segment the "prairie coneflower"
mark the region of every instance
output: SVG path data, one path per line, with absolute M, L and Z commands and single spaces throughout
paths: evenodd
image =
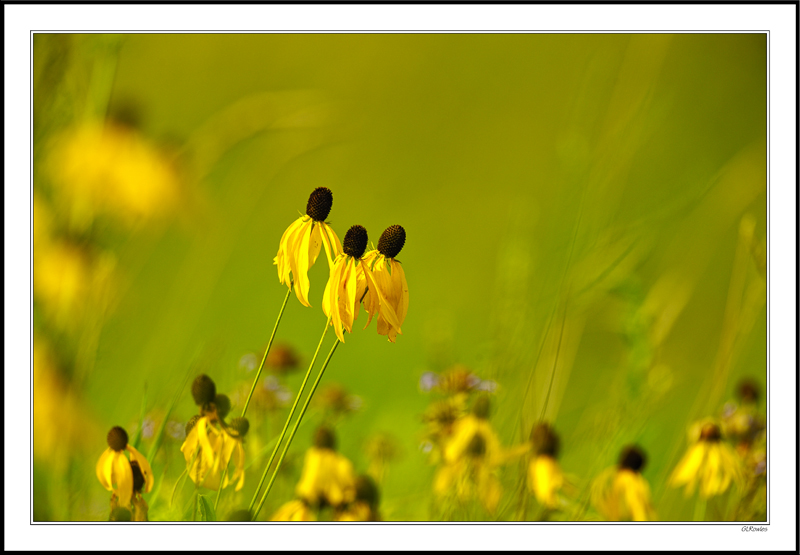
M 376 294 L 371 294 L 366 304 L 367 311 L 372 316 L 379 312 L 400 333 L 400 328 L 394 308 L 387 302 L 374 278 L 367 261 L 363 257 L 368 241 L 367 229 L 359 225 L 354 225 L 347 231 L 343 244 L 343 253 L 336 257 L 323 298 L 323 312 L 329 317 L 340 342 L 344 342 L 343 329 L 351 334 L 353 322 L 357 318 L 362 298 L 366 300 L 365 295 L 367 288 Z
M 383 299 L 391 308 L 395 314 L 398 326 L 393 326 L 387 318 L 384 311 L 379 312 L 377 323 L 377 330 L 380 335 L 387 335 L 389 341 L 394 342 L 407 313 L 409 299 L 408 286 L 402 264 L 395 258 L 404 246 L 406 235 L 404 228 L 398 225 L 392 225 L 382 233 L 378 243 L 378 248 L 367 253 L 364 258 L 371 270 L 376 283 L 380 289 Z M 365 308 L 371 306 L 371 292 L 367 291 L 364 301 Z M 370 322 L 374 314 L 370 311 Z
M 647 521 L 654 520 L 655 514 L 651 502 L 650 488 L 647 482 L 640 473 L 646 462 L 645 453 L 637 447 L 632 446 L 623 449 L 618 467 L 605 470 L 595 481 L 592 487 L 592 499 L 594 504 L 603 516 L 609 520 L 616 521 L 626 520 L 641 521 Z
M 564 484 L 564 476 L 556 459 L 559 448 L 559 439 L 551 427 L 545 423 L 540 423 L 534 427 L 531 433 L 531 441 L 535 454 L 529 465 L 528 484 L 530 489 L 535 495 L 539 503 L 550 509 L 558 508 L 560 504 L 558 493 Z
M 298 300 L 305 306 L 310 307 L 308 296 L 310 285 L 307 273 L 318 257 L 321 247 L 324 246 L 328 258 L 329 266 L 333 267 L 333 261 L 342 251 L 342 246 L 335 232 L 325 221 L 331 210 L 333 201 L 333 194 L 328 188 L 318 187 L 310 195 L 307 205 L 306 214 L 294 221 L 284 232 L 280 241 L 279 251 L 274 259 L 274 264 L 278 266 L 278 276 L 281 283 L 291 288 L 293 279 Z
M 201 414 L 194 417 L 186 424 L 186 439 L 181 447 L 190 477 L 195 484 L 214 490 L 225 487 L 237 480 L 236 491 L 241 490 L 244 482 L 244 452 L 242 441 L 249 428 L 248 420 L 242 417 L 232 419 L 230 425 L 225 424 L 224 419 L 230 410 L 230 401 L 226 395 L 216 394 L 214 382 L 207 375 L 199 375 L 192 384 L 192 394 L 196 404 L 200 406 Z M 234 458 L 235 468 L 233 475 L 229 477 L 225 472 L 230 460 Z
M 504 452 L 498 438 L 488 421 L 490 405 L 488 397 L 482 396 L 477 399 L 472 409 L 472 413 L 458 419 L 454 425 L 452 436 L 445 445 L 443 454 L 444 464 L 437 473 L 434 483 L 434 492 L 441 497 L 454 490 L 457 497 L 462 501 L 466 501 L 476 494 L 489 513 L 494 513 L 502 495 L 502 487 L 495 473 L 498 467 L 510 457 L 521 453 L 516 450 Z
M 359 522 L 376 521 L 382 520 L 378 512 L 379 498 L 379 490 L 374 480 L 370 476 L 362 475 L 356 479 L 355 486 L 355 499 L 345 510 L 337 512 L 334 519 L 338 521 L 355 521 Z
M 353 501 L 355 494 L 355 477 L 352 463 L 344 456 L 336 452 L 336 439 L 333 431 L 324 427 L 317 430 L 314 439 L 314 444 L 306 453 L 300 480 L 296 487 L 296 493 L 297 497 L 304 500 L 311 506 L 318 507 L 328 505 L 336 508 Z
M 128 444 L 128 434 L 123 428 L 116 426 L 109 431 L 107 438 L 108 447 L 100 457 L 96 465 L 96 474 L 102 486 L 115 494 L 121 507 L 126 508 L 130 506 L 134 491 L 134 473 L 131 463 L 136 462 L 143 479 L 143 487 L 145 492 L 151 491 L 154 483 L 152 470 L 147 460 L 132 446 Z M 125 455 L 124 451 L 128 451 L 130 459 Z
M 686 485 L 685 493 L 687 497 L 693 494 L 695 487 L 700 484 L 700 495 L 705 499 L 725 492 L 733 480 L 741 485 L 743 479 L 741 466 L 732 448 L 721 441 L 721 433 L 719 427 L 712 423 L 706 423 L 701 429 L 699 440 L 690 448 L 674 470 L 669 481 L 671 486 L 678 487 Z

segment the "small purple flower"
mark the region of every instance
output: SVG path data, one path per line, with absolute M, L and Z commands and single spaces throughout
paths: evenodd
M 437 373 L 431 372 L 425 372 L 421 377 L 419 382 L 419 386 L 422 391 L 427 392 L 431 391 L 439 382 L 440 378 Z
M 185 424 L 172 420 L 168 422 L 165 430 L 168 435 L 174 439 L 183 439 L 185 434 Z
M 256 355 L 253 353 L 246 353 L 240 358 L 239 363 L 239 368 L 244 370 L 246 372 L 251 372 L 257 368 L 259 362 Z
M 481 380 L 479 384 L 475 388 L 481 391 L 485 391 L 491 393 L 496 391 L 497 387 L 497 383 L 492 380 Z

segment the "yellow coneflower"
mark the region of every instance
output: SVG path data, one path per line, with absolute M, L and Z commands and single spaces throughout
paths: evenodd
M 244 462 L 245 454 L 243 445 L 243 441 L 249 429 L 249 421 L 244 417 L 232 418 L 229 425 L 223 428 L 223 433 L 222 444 L 220 447 L 220 467 L 224 470 L 232 459 L 234 463 L 234 470 L 232 474 L 226 474 L 222 484 L 222 489 L 232 483 L 236 482 L 235 491 L 241 490 L 244 484 Z
M 308 505 L 307 501 L 300 499 L 296 499 L 283 504 L 270 519 L 272 521 L 304 521 L 302 522 L 316 521 L 315 515 Z
M 466 501 L 476 494 L 488 512 L 494 513 L 502 495 L 502 487 L 496 475 L 497 468 L 508 459 L 521 454 L 528 449 L 527 445 L 520 449 L 504 451 L 497 436 L 488 421 L 490 406 L 488 397 L 482 396 L 477 399 L 470 414 L 458 419 L 454 425 L 452 435 L 445 445 L 443 455 L 444 464 L 437 473 L 434 483 L 434 492 L 441 497 L 454 490 L 459 500 Z
M 306 453 L 300 480 L 295 489 L 297 497 L 306 501 L 309 505 L 316 506 L 329 505 L 335 508 L 352 501 L 355 496 L 355 477 L 352 463 L 344 456 L 336 452 L 336 440 L 333 431 L 324 427 L 317 430 L 314 440 L 314 444 Z
M 100 457 L 96 465 L 96 474 L 102 486 L 115 494 L 120 505 L 125 508 L 129 507 L 134 493 L 134 473 L 131 462 L 136 462 L 144 481 L 143 485 L 145 493 L 151 491 L 154 483 L 152 470 L 148 462 L 133 446 L 129 445 L 127 432 L 119 426 L 114 426 L 109 432 L 107 436 L 108 447 Z M 124 451 L 128 451 L 130 459 L 125 455 Z
M 743 480 L 742 470 L 740 463 L 731 447 L 721 441 L 721 433 L 719 427 L 712 423 L 706 423 L 702 428 L 699 439 L 687 452 L 678 464 L 668 482 L 674 487 L 686 486 L 685 493 L 687 497 L 692 495 L 698 483 L 700 484 L 700 495 L 705 499 L 725 492 L 733 481 L 740 485 Z
M 593 504 L 606 519 L 614 521 L 626 520 L 641 521 L 655 520 L 655 512 L 652 507 L 650 489 L 649 485 L 640 473 L 646 462 L 645 453 L 637 447 L 626 447 L 622 452 L 619 465 L 615 468 L 606 469 L 593 483 L 591 494 Z
M 367 229 L 359 225 L 354 225 L 347 231 L 343 244 L 343 253 L 335 258 L 323 298 L 323 312 L 329 317 L 340 342 L 344 342 L 343 330 L 352 333 L 352 325 L 358 315 L 360 304 L 368 288 L 376 294 L 369 296 L 366 308 L 371 317 L 379 313 L 400 333 L 400 327 L 394 309 L 385 299 L 373 276 L 369 266 L 363 257 L 368 241 Z
M 230 410 L 230 401 L 226 395 L 217 394 L 214 382 L 207 375 L 199 375 L 192 384 L 192 394 L 196 402 L 201 408 L 201 414 L 194 417 L 186 424 L 186 439 L 181 447 L 190 477 L 195 484 L 214 490 L 223 489 L 233 482 L 237 482 L 235 489 L 239 491 L 244 486 L 244 449 L 241 442 L 249 429 L 249 423 L 246 418 L 234 418 L 229 425 L 225 425 L 224 420 Z M 235 467 L 233 474 L 227 475 L 224 471 L 233 458 Z
M 139 219 L 154 217 L 174 209 L 178 204 L 181 194 L 181 179 L 173 161 L 138 132 L 128 127 L 108 122 L 92 122 L 67 131 L 56 139 L 48 156 L 46 168 L 56 187 L 56 191 L 70 209 L 73 222 L 85 227 L 99 212 L 109 212 L 118 217 L 114 220 L 132 223 Z
M 144 522 L 148 520 L 148 513 L 149 507 L 142 495 L 142 490 L 145 484 L 145 479 L 138 461 L 131 461 L 130 463 L 133 475 L 133 491 L 132 504 L 133 510 L 132 521 Z
M 379 500 L 379 491 L 377 486 L 373 479 L 365 475 L 361 475 L 356 479 L 355 486 L 356 493 L 354 501 L 342 511 L 338 511 L 335 515 L 334 520 L 339 521 L 354 521 L 358 522 L 379 521 L 381 520 L 378 510 Z
M 538 502 L 549 509 L 556 509 L 561 505 L 558 494 L 564 484 L 564 476 L 556 459 L 559 447 L 559 440 L 553 429 L 547 423 L 540 423 L 534 427 L 531 433 L 531 441 L 535 454 L 529 464 L 528 481 L 529 488 L 535 495 Z
M 384 312 L 379 313 L 377 321 L 377 330 L 380 335 L 387 335 L 389 341 L 394 342 L 408 311 L 409 296 L 407 282 L 402 264 L 395 258 L 403 248 L 406 238 L 406 233 L 403 227 L 396 224 L 386 229 L 381 236 L 378 243 L 378 248 L 366 254 L 364 258 L 373 273 L 375 281 L 381 292 L 383 298 L 395 314 L 398 326 L 396 327 L 387 319 Z M 370 305 L 371 292 L 367 291 L 364 301 L 365 307 Z M 370 313 L 370 320 L 374 314 Z
M 310 307 L 308 296 L 310 285 L 307 273 L 316 260 L 323 245 L 331 268 L 334 260 L 342 251 L 342 246 L 335 232 L 325 221 L 331 210 L 333 201 L 333 194 L 328 188 L 318 187 L 310 195 L 307 205 L 306 214 L 297 219 L 286 229 L 281 238 L 278 252 L 273 263 L 278 266 L 279 282 L 292 288 L 292 279 L 298 300 L 305 306 Z

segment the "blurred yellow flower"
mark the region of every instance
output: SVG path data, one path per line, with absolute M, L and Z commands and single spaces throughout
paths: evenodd
M 389 341 L 394 342 L 407 313 L 409 300 L 408 287 L 403 267 L 395 258 L 404 246 L 406 235 L 404 228 L 398 225 L 393 225 L 386 229 L 381 236 L 378 243 L 378 248 L 366 254 L 364 259 L 371 270 L 375 281 L 381 292 L 383 298 L 395 314 L 398 326 L 394 328 L 385 315 L 385 311 L 379 311 L 377 322 L 377 330 L 380 335 L 387 335 Z M 371 306 L 371 292 L 368 290 L 363 300 L 365 307 Z M 370 313 L 370 320 L 374 314 Z
M 33 343 L 33 454 L 35 464 L 44 464 L 54 468 L 59 472 L 66 470 L 72 456 L 82 456 L 94 450 L 91 440 L 99 432 L 97 425 L 87 412 L 85 405 L 62 376 L 58 368 L 55 357 L 44 337 L 35 333 Z
M 538 455 L 531 462 L 529 468 L 529 486 L 535 495 L 537 499 L 542 505 L 552 509 L 558 508 L 560 505 L 557 494 L 562 487 L 564 482 L 563 474 L 556 460 L 550 456 L 546 455 Z
M 453 491 L 461 501 L 466 501 L 476 495 L 489 513 L 494 513 L 502 495 L 502 487 L 495 474 L 498 467 L 512 457 L 523 454 L 530 447 L 526 446 L 508 451 L 503 450 L 498 438 L 488 421 L 488 416 L 490 407 L 488 397 L 482 396 L 477 399 L 473 407 L 472 413 L 462 417 L 455 422 L 452 435 L 445 445 L 443 455 L 443 465 L 437 473 L 434 483 L 434 491 L 440 498 Z
M 357 318 L 360 304 L 368 287 L 377 294 L 370 296 L 366 309 L 371 318 L 380 312 L 393 327 L 400 333 L 400 328 L 395 311 L 386 301 L 372 274 L 368 264 L 362 257 L 367 245 L 368 238 L 366 229 L 358 224 L 348 229 L 343 244 L 343 252 L 335 259 L 323 298 L 323 311 L 330 319 L 339 341 L 344 342 L 343 329 L 351 334 L 353 322 Z
M 651 501 L 650 486 L 640 473 L 646 461 L 644 453 L 638 447 L 629 447 L 623 450 L 618 467 L 607 469 L 593 482 L 591 493 L 593 503 L 604 518 L 613 521 L 653 521 L 656 517 Z
M 733 481 L 740 485 L 743 481 L 743 472 L 740 461 L 731 447 L 721 441 L 721 433 L 719 427 L 712 423 L 706 423 L 702 428 L 699 439 L 687 452 L 678 464 L 670 477 L 669 482 L 671 486 L 676 487 L 686 485 L 685 493 L 687 497 L 693 494 L 696 486 L 700 483 L 700 494 L 704 499 L 724 493 Z
M 90 290 L 92 270 L 88 256 L 79 248 L 62 241 L 47 248 L 42 248 L 34 253 L 34 296 L 41 302 L 46 313 L 55 320 L 62 323 L 74 319 L 77 311 L 82 308 L 86 297 Z
M 279 282 L 291 288 L 294 279 L 294 287 L 298 300 L 305 306 L 310 307 L 308 296 L 310 285 L 307 272 L 314 265 L 323 244 L 329 261 L 329 267 L 333 268 L 333 261 L 342 251 L 342 246 L 335 232 L 325 221 L 332 207 L 333 199 L 331 191 L 324 187 L 318 187 L 311 193 L 307 205 L 306 214 L 297 219 L 286 229 L 281 238 L 278 252 L 274 259 L 274 264 L 278 266 Z
M 530 489 L 535 495 L 539 503 L 550 509 L 557 509 L 561 504 L 558 494 L 564 484 L 564 477 L 556 458 L 559 446 L 559 440 L 552 428 L 547 423 L 540 423 L 533 428 L 531 434 L 531 440 L 535 455 L 529 464 L 528 477 L 528 484 Z
M 71 208 L 71 217 L 85 228 L 98 213 L 108 212 L 129 223 L 168 212 L 178 203 L 180 186 L 178 174 L 170 161 L 135 130 L 118 124 L 94 122 L 72 129 L 55 140 L 47 162 L 48 172 L 59 193 Z
M 381 520 L 378 510 L 379 500 L 379 493 L 378 488 L 373 479 L 365 475 L 361 475 L 356 479 L 355 488 L 356 489 L 355 500 L 351 503 L 342 511 L 338 511 L 335 515 L 334 520 L 339 521 L 354 521 L 358 522 L 377 521 Z
M 229 427 L 223 426 L 219 430 L 214 424 L 219 422 L 215 414 L 198 417 L 187 433 L 186 439 L 181 447 L 191 479 L 198 485 L 213 490 L 218 490 L 225 470 L 233 458 L 235 471 L 226 474 L 222 484 L 223 489 L 232 483 L 237 481 L 235 490 L 240 491 L 244 484 L 244 459 L 245 455 L 242 440 L 249 428 L 249 424 L 245 418 L 234 418 Z
M 269 520 L 273 521 L 316 521 L 316 518 L 305 501 L 296 499 L 288 502 L 281 506 Z
M 296 487 L 296 496 L 313 506 L 329 505 L 335 508 L 352 501 L 355 496 L 355 477 L 352 463 L 345 457 L 335 451 L 335 437 L 333 431 L 324 427 L 317 430 L 314 440 L 314 446 L 308 449 L 306 453 L 300 480 Z
M 143 479 L 145 492 L 151 491 L 154 483 L 152 470 L 147 460 L 132 446 L 128 444 L 128 435 L 124 429 L 117 426 L 110 430 L 107 437 L 108 447 L 101 455 L 96 465 L 96 474 L 102 486 L 116 495 L 121 506 L 126 508 L 130 506 L 132 497 L 134 493 L 134 471 L 131 464 L 136 463 Z M 123 452 L 127 450 L 130 456 L 130 461 Z

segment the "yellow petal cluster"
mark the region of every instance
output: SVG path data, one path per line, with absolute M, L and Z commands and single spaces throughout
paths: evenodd
M 133 493 L 134 478 L 130 462 L 136 460 L 145 479 L 144 492 L 151 492 L 154 482 L 154 477 L 148 461 L 132 445 L 126 445 L 123 451 L 116 451 L 109 446 L 101 455 L 96 465 L 96 474 L 102 486 L 108 490 L 115 493 L 122 507 L 129 507 Z M 129 452 L 130 459 L 124 454 L 125 449 Z
M 136 131 L 120 125 L 93 122 L 67 131 L 55 141 L 47 162 L 48 171 L 59 192 L 70 206 L 73 217 L 85 223 L 91 220 L 99 212 L 111 212 L 121 220 L 128 221 L 154 216 L 169 211 L 178 204 L 180 184 L 178 174 L 172 162 Z
M 468 414 L 458 419 L 454 425 L 452 434 L 445 445 L 443 453 L 443 465 L 437 472 L 434 482 L 434 492 L 441 497 L 453 491 L 461 501 L 467 501 L 476 495 L 489 513 L 494 513 L 502 495 L 503 489 L 496 475 L 498 467 L 512 457 L 520 455 L 528 449 L 527 445 L 507 451 L 502 448 L 499 439 L 488 421 L 473 414 Z M 477 439 L 481 445 L 481 453 L 470 452 Z
M 233 458 L 235 471 L 227 474 L 222 482 L 223 489 L 232 483 L 236 482 L 235 490 L 240 491 L 244 484 L 244 449 L 241 441 L 227 433 L 225 429 L 219 430 L 214 426 L 208 416 L 202 416 L 190 431 L 181 447 L 190 477 L 194 483 L 212 490 L 219 490 L 223 472 Z
M 388 341 L 395 342 L 396 334 L 401 333 L 400 329 L 405 319 L 408 309 L 409 299 L 408 286 L 402 264 L 393 258 L 387 258 L 377 250 L 372 250 L 363 257 L 371 271 L 378 289 L 387 308 L 379 311 L 377 322 L 377 330 L 379 334 L 388 336 Z M 365 307 L 370 306 L 372 293 L 368 291 L 364 301 Z M 374 313 L 370 312 L 370 319 Z M 394 314 L 394 320 L 390 316 Z
M 649 484 L 639 472 L 626 468 L 610 468 L 603 472 L 593 483 L 591 495 L 593 503 L 604 518 L 613 521 L 648 521 L 655 520 L 656 516 L 651 501 L 651 496 Z
M 369 316 L 366 326 L 376 314 L 383 318 L 400 333 L 400 325 L 393 307 L 387 302 L 369 267 L 364 258 L 359 259 L 343 253 L 335 258 L 323 298 L 323 311 L 329 318 L 339 341 L 344 342 L 344 331 L 352 333 L 353 322 L 357 318 L 362 298 Z M 370 294 L 368 300 L 365 294 L 368 289 L 376 294 Z
M 693 494 L 698 484 L 701 497 L 707 498 L 724 493 L 728 488 L 732 481 L 741 484 L 743 480 L 743 473 L 740 462 L 732 448 L 726 444 L 719 441 L 709 441 L 701 439 L 690 448 L 678 464 L 670 477 L 669 482 L 673 487 L 686 486 L 685 493 L 687 497 Z
M 352 463 L 345 457 L 329 448 L 311 447 L 306 453 L 300 480 L 296 487 L 296 495 L 311 505 L 316 505 L 323 501 L 334 507 L 353 501 L 355 497 L 355 476 Z
M 544 506 L 553 509 L 560 506 L 558 494 L 564 484 L 564 477 L 558 462 L 552 457 L 548 455 L 538 455 L 529 464 L 528 482 L 529 488 L 534 494 L 538 502 Z
M 281 238 L 278 252 L 273 263 L 278 266 L 279 281 L 288 287 L 292 287 L 292 279 L 298 300 L 305 306 L 310 307 L 308 297 L 310 286 L 308 271 L 315 263 L 322 246 L 324 246 L 330 267 L 333 268 L 333 261 L 342 251 L 342 245 L 332 228 L 324 222 L 313 220 L 309 215 L 303 215 L 292 223 L 284 232 Z

